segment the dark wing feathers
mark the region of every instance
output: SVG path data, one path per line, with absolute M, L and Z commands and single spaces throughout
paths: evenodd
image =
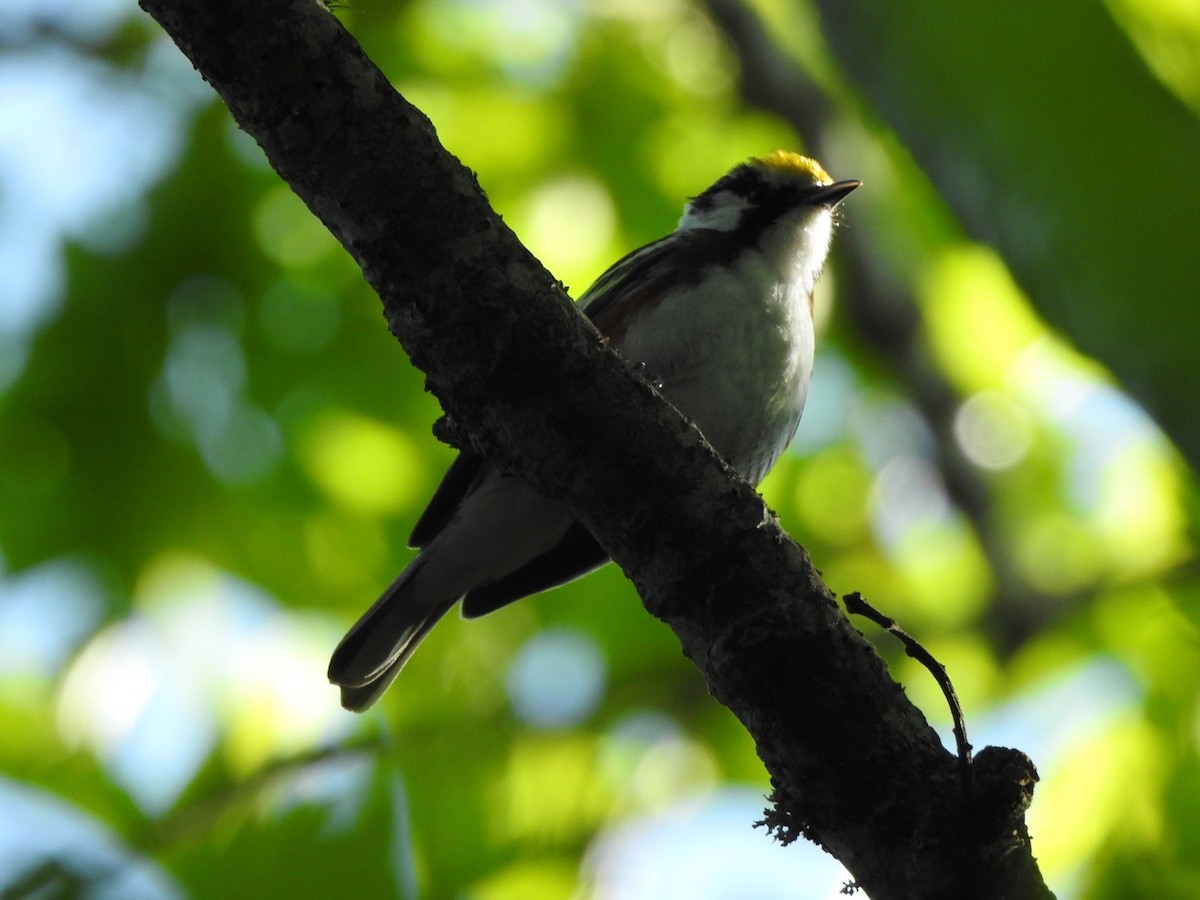
M 436 537 L 452 517 L 467 494 L 482 472 L 484 461 L 480 456 L 463 451 L 452 463 L 423 513 L 414 527 L 409 539 L 409 546 L 415 548 L 423 547 Z
M 611 321 L 610 313 L 614 304 L 619 301 L 628 302 L 631 286 L 643 287 L 653 280 L 649 276 L 655 269 L 664 256 L 672 252 L 675 244 L 667 236 L 633 251 L 609 267 L 580 298 L 579 307 L 588 317 L 594 321 L 601 332 L 610 338 L 616 337 L 603 326 L 605 321 Z
M 515 600 L 571 581 L 597 568 L 609 560 L 608 556 L 583 525 L 575 522 L 556 546 L 512 573 L 491 584 L 480 586 L 468 592 L 463 601 L 462 613 L 465 618 L 474 618 L 491 612 Z

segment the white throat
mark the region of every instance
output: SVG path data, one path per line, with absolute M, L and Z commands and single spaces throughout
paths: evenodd
M 829 250 L 833 231 L 833 216 L 827 208 L 802 207 L 785 215 L 762 234 L 759 248 L 767 267 L 777 275 L 781 281 L 799 288 L 806 296 L 811 293 L 820 275 Z

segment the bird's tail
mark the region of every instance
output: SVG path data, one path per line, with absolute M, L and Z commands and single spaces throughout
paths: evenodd
M 341 703 L 346 709 L 357 712 L 365 711 L 381 696 L 430 630 L 459 598 L 453 588 L 435 591 L 423 572 L 425 559 L 422 553 L 391 585 L 345 636 L 333 653 L 328 670 L 329 681 L 341 687 Z

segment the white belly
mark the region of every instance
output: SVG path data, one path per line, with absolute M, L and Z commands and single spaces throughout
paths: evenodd
M 673 293 L 644 315 L 617 345 L 630 360 L 644 364 L 646 377 L 658 382 L 664 395 L 684 414 L 694 420 L 707 439 L 743 477 L 756 484 L 763 477 L 795 433 L 802 412 L 813 363 L 814 339 L 808 295 L 797 296 L 801 287 L 780 280 L 759 263 L 744 269 L 740 278 L 717 276 L 702 296 L 691 290 Z

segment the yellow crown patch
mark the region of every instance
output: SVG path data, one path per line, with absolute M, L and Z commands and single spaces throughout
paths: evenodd
M 767 156 L 755 159 L 754 162 L 768 169 L 809 177 L 819 184 L 830 184 L 833 180 L 816 160 L 794 152 L 783 150 L 775 150 Z

